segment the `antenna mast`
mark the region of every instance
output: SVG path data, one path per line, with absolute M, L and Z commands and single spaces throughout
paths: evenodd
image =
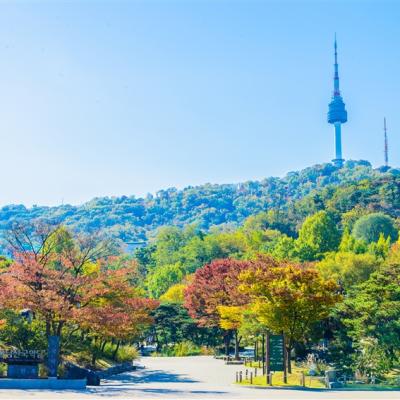
M 385 166 L 388 167 L 388 140 L 387 133 L 386 118 L 384 118 L 384 156 Z

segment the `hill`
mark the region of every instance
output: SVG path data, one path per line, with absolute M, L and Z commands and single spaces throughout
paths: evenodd
M 236 226 L 240 224 L 249 216 L 264 210 L 275 208 L 287 209 L 293 204 L 304 198 L 314 191 L 335 186 L 345 186 L 365 179 L 372 181 L 392 180 L 396 186 L 400 186 L 400 169 L 373 169 L 368 161 L 348 161 L 343 168 L 339 169 L 330 164 L 316 165 L 297 172 L 291 172 L 282 178 L 271 177 L 260 181 L 250 181 L 238 184 L 206 184 L 181 190 L 174 188 L 159 191 L 154 195 L 149 195 L 145 198 L 136 198 L 135 196 L 107 197 L 96 198 L 79 206 L 63 205 L 54 207 L 34 206 L 28 209 L 23 205 L 8 205 L 0 208 L 0 236 L 16 221 L 33 221 L 39 219 L 65 224 L 76 232 L 89 233 L 99 231 L 126 244 L 147 240 L 153 236 L 159 227 L 166 225 L 182 226 L 194 223 L 204 230 L 226 224 Z

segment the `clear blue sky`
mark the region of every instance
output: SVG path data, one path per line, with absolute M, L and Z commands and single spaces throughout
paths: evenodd
M 283 175 L 292 170 L 331 160 L 333 156 L 333 129 L 325 120 L 332 89 L 334 31 L 338 37 L 341 88 L 350 119 L 343 129 L 343 154 L 346 159 L 367 159 L 377 166 L 383 163 L 383 116 L 388 120 L 391 165 L 400 166 L 400 2 L 368 1 L 273 2 L 265 1 L 78 1 L 54 2 L 2 1 L 0 5 L 0 136 L 1 142 L 0 175 L 1 179 L 0 204 L 16 203 L 50 205 L 65 203 L 79 204 L 96 196 L 111 195 L 142 195 L 172 186 L 182 187 L 208 182 L 219 183 L 236 182 Z

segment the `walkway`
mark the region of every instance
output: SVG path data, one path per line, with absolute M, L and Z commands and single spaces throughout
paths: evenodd
M 45 400 L 49 399 L 66 400 L 72 399 L 86 400 L 111 398 L 120 399 L 210 399 L 274 399 L 288 400 L 292 399 L 323 400 L 333 400 L 350 399 L 369 400 L 400 399 L 400 392 L 320 392 L 247 388 L 232 384 L 238 366 L 226 366 L 223 362 L 204 355 L 203 357 L 167 358 L 144 358 L 139 362 L 146 367 L 135 372 L 118 375 L 111 380 L 106 381 L 99 387 L 92 387 L 80 392 L 20 391 L 0 391 L 0 399 L 26 400 L 30 399 Z

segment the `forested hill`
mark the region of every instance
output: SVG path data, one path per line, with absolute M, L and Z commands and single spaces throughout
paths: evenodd
M 238 184 L 206 184 L 181 190 L 173 188 L 157 192 L 154 196 L 149 195 L 145 198 L 137 198 L 130 196 L 96 198 L 82 205 L 77 206 L 65 205 L 50 207 L 35 206 L 30 208 L 20 205 L 8 205 L 0 209 L 0 235 L 11 226 L 13 222 L 18 220 L 31 221 L 39 218 L 65 224 L 74 230 L 87 233 L 101 231 L 111 237 L 120 239 L 126 243 L 145 240 L 154 235 L 155 231 L 162 225 L 171 225 L 182 226 L 193 222 L 206 230 L 215 225 L 227 224 L 238 225 L 248 216 L 270 208 L 285 207 L 304 197 L 315 189 L 321 189 L 331 185 L 344 185 L 362 180 L 394 180 L 396 185 L 400 185 L 400 169 L 391 169 L 385 172 L 381 169 L 373 169 L 367 161 L 347 161 L 343 169 L 338 169 L 331 164 L 316 165 L 297 172 L 290 172 L 283 178 L 270 177 L 260 181 L 250 181 Z

